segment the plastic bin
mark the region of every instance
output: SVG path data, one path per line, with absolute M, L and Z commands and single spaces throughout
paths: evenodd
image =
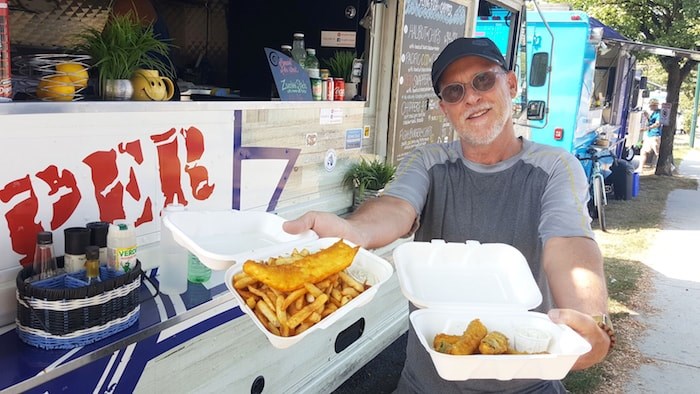
M 633 185 L 634 169 L 632 164 L 624 160 L 616 160 L 611 169 L 611 173 L 606 180 L 606 183 L 613 185 L 614 195 L 615 200 L 627 200 L 634 197 L 633 190 Z

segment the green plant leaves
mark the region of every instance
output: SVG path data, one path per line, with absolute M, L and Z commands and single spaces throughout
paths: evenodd
M 361 194 L 365 190 L 381 190 L 394 178 L 396 170 L 396 166 L 376 160 L 368 161 L 363 158 L 358 162 L 354 163 L 347 171 L 343 179 L 343 183 L 348 186 L 358 188 Z
M 341 77 L 347 82 L 351 82 L 352 66 L 353 61 L 357 56 L 355 51 L 344 50 L 346 51 L 336 51 L 331 59 L 323 59 L 323 62 L 329 70 L 331 74 L 331 76 L 340 78 Z
M 134 13 L 130 12 L 123 15 L 111 15 L 103 30 L 89 28 L 82 33 L 78 35 L 82 42 L 77 49 L 88 53 L 94 60 L 99 73 L 99 80 L 100 90 L 104 85 L 104 81 L 112 79 L 129 79 L 135 70 L 139 68 L 158 70 L 164 76 L 174 78 L 174 66 L 168 57 L 170 48 L 174 46 L 169 42 L 158 39 L 154 33 L 153 24 L 144 26 Z

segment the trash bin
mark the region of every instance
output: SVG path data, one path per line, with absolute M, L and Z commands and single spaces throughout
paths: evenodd
M 611 173 L 606 180 L 606 183 L 612 184 L 614 198 L 617 200 L 626 200 L 631 199 L 634 195 L 633 178 L 634 180 L 634 166 L 630 163 L 624 160 L 616 160 L 611 167 Z

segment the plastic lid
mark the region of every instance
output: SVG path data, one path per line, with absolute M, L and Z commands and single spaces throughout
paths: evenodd
M 52 232 L 48 231 L 42 231 L 37 234 L 37 243 L 42 245 L 51 244 L 53 243 L 52 236 Z
M 109 223 L 102 221 L 98 221 L 94 222 L 86 223 L 86 227 L 90 230 L 90 245 L 95 245 L 99 247 L 107 247 L 107 236 L 109 228 Z
M 85 249 L 90 243 L 90 229 L 83 227 L 72 227 L 64 230 L 65 242 L 65 253 L 73 255 L 81 255 L 85 253 Z
M 307 48 L 306 50 L 308 54 L 313 55 L 315 55 L 316 51 L 314 48 Z
M 281 45 L 281 49 L 283 49 L 283 50 L 285 49 L 290 50 L 293 48 L 291 47 L 293 46 L 289 45 L 284 44 L 286 45 Z
M 295 39 L 300 38 L 304 38 L 304 33 L 294 33 L 293 35 Z
M 99 247 L 95 245 L 90 245 L 85 248 L 85 252 L 87 260 L 98 260 L 99 258 Z
M 538 306 L 542 301 L 542 296 L 528 265 L 527 261 L 520 251 L 510 245 L 498 243 L 480 243 L 476 241 L 469 241 L 462 243 L 434 240 L 430 242 L 408 242 L 400 245 L 392 252 L 402 293 L 413 303 L 421 308 L 461 309 L 465 307 L 507 310 L 529 310 Z

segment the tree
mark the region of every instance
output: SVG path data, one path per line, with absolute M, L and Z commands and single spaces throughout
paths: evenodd
M 554 2 L 567 2 L 574 8 L 588 13 L 632 40 L 650 44 L 693 50 L 700 50 L 700 2 L 696 0 L 577 0 L 561 1 L 557 0 Z M 698 62 L 682 57 L 658 56 L 658 60 L 668 75 L 666 90 L 666 102 L 672 105 L 669 122 L 662 130 L 661 146 L 655 175 L 672 175 L 673 168 L 673 158 L 672 154 L 676 119 L 679 106 L 679 98 L 682 84 L 687 78 Z M 644 58 L 645 54 L 639 52 L 638 57 Z

